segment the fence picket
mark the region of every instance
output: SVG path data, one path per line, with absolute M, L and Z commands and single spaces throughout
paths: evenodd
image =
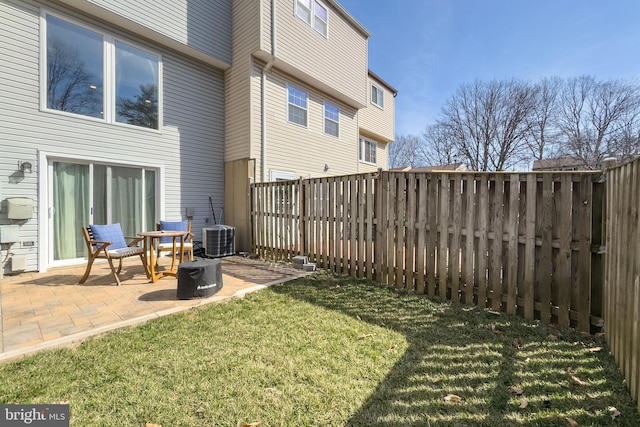
M 416 234 L 416 292 L 420 294 L 424 294 L 426 290 L 425 283 L 426 244 L 427 226 L 427 208 L 428 204 L 427 195 L 427 178 L 425 173 L 421 173 L 416 176 L 416 183 L 417 207 L 418 211 L 417 215 Z
M 629 387 L 632 396 L 638 400 L 640 393 L 640 340 L 638 339 L 640 332 L 640 276 L 637 270 L 640 265 L 640 240 L 638 237 L 640 234 L 640 217 L 638 195 L 640 188 L 640 163 L 635 162 L 629 166 L 634 170 L 633 176 L 630 181 L 631 185 L 630 192 L 632 196 L 629 200 L 631 211 L 629 217 L 631 221 L 630 227 L 628 231 L 629 253 L 628 261 L 630 266 L 635 266 L 629 269 L 629 282 L 630 294 L 625 303 L 629 304 L 628 327 L 629 332 L 628 336 L 637 338 L 630 340 L 629 357 L 629 363 L 630 367 L 627 375 Z M 640 409 L 640 401 L 638 403 Z
M 489 200 L 490 221 L 492 233 L 492 239 L 490 249 L 489 278 L 489 290 L 488 295 L 491 301 L 491 306 L 494 311 L 500 311 L 502 306 L 502 292 L 503 252 L 503 228 L 504 212 L 503 208 L 504 198 L 504 179 L 502 174 L 494 174 L 490 182 L 490 202 Z
M 366 241 L 365 245 L 366 261 L 366 278 L 370 280 L 374 278 L 374 273 L 373 268 L 375 251 L 373 243 L 374 221 L 375 214 L 377 211 L 374 203 L 375 185 L 376 180 L 374 175 L 369 175 L 366 179 L 366 206 L 364 210 L 366 218 L 365 222 L 366 232 Z
M 525 223 L 524 228 L 525 238 L 523 258 L 523 282 L 520 288 L 524 302 L 523 314 L 526 319 L 534 320 L 535 295 L 534 291 L 535 283 L 535 258 L 536 240 L 535 236 L 536 226 L 536 189 L 537 185 L 536 176 L 532 174 L 528 174 L 526 180 L 526 188 L 524 192 L 526 199 L 526 205 L 524 209 L 525 215 L 524 219 Z
M 570 327 L 571 291 L 571 262 L 572 252 L 570 247 L 571 239 L 572 208 L 569 203 L 571 200 L 572 175 L 563 175 L 556 184 L 555 199 L 556 214 L 554 222 L 557 228 L 556 236 L 559 241 L 559 247 L 554 261 L 555 269 L 553 279 L 553 284 L 556 290 L 557 298 L 554 302 L 559 307 L 558 320 L 558 324 L 565 327 Z
M 506 310 L 508 314 L 516 314 L 517 304 L 517 281 L 518 253 L 519 193 L 520 195 L 519 186 L 520 182 L 519 178 L 519 174 L 511 174 L 509 177 L 509 186 L 504 188 L 507 193 L 507 200 L 505 200 L 505 221 L 507 230 L 508 239 L 506 247 L 506 257 L 505 276 L 502 281 L 506 283 L 506 295 L 507 293 Z
M 476 209 L 475 208 L 475 183 L 473 175 L 467 174 L 464 178 L 464 199 L 465 205 L 462 211 L 465 215 L 465 233 L 464 246 L 463 267 L 464 289 L 464 304 L 473 304 L 474 298 L 474 266 L 475 230 L 474 226 Z
M 488 281 L 488 253 L 489 249 L 488 230 L 489 207 L 488 203 L 489 195 L 489 188 L 488 175 L 484 174 L 480 178 L 479 184 L 477 217 L 479 234 L 478 237 L 477 264 L 475 281 L 478 291 L 478 298 L 477 305 L 483 308 L 488 307 L 488 297 L 487 293 Z
M 551 288 L 552 266 L 552 247 L 553 211 L 552 174 L 543 174 L 541 193 L 541 212 L 542 210 L 540 225 L 542 240 L 539 258 L 540 259 L 538 283 L 539 294 L 537 299 L 540 303 L 540 318 L 543 323 L 551 323 Z
M 405 288 L 413 290 L 416 290 L 415 279 L 416 265 L 415 261 L 416 251 L 416 225 L 417 221 L 416 212 L 416 177 L 414 173 L 409 173 L 406 183 L 406 202 L 407 200 L 405 219 L 404 219 L 406 234 L 405 259 Z
M 427 295 L 432 296 L 436 295 L 437 281 L 437 260 L 438 252 L 437 247 L 438 225 L 438 208 L 439 180 L 437 174 L 430 174 L 428 181 L 428 196 L 426 201 L 428 208 L 428 222 L 429 220 L 427 239 L 427 266 L 426 275 Z
M 448 267 L 451 286 L 451 300 L 456 301 L 460 301 L 461 296 L 460 291 L 461 261 L 461 229 L 462 213 L 461 174 L 454 174 L 450 183 L 452 183 L 450 201 L 451 213 L 449 216 L 451 219 L 451 227 L 452 231 L 450 239 L 449 252 L 449 260 Z
M 439 177 L 439 195 L 440 193 L 439 201 L 438 234 L 438 242 L 437 246 L 438 254 L 437 261 L 438 267 L 438 295 L 442 298 L 447 298 L 447 271 L 448 257 L 449 235 L 449 178 L 448 174 L 442 173 Z
M 579 298 L 578 307 L 589 307 L 589 310 L 579 310 L 577 327 L 579 331 L 589 332 L 590 328 L 591 286 L 591 242 L 592 220 L 592 184 L 591 176 L 583 175 L 580 180 L 580 192 L 582 199 L 580 209 L 580 226 L 578 232 L 580 257 L 578 273 L 579 281 Z
M 404 173 L 399 173 L 395 175 L 395 185 L 396 190 L 394 199 L 396 199 L 394 228 L 395 232 L 395 259 L 394 280 L 396 288 L 404 288 L 404 280 L 406 245 L 405 223 L 406 205 L 406 179 Z

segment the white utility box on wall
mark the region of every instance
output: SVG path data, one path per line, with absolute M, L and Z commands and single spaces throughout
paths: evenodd
M 19 241 L 19 225 L 0 225 L 0 243 L 14 243 Z
M 7 219 L 30 219 L 33 214 L 33 205 L 34 203 L 32 199 L 26 198 L 17 197 L 15 198 L 9 198 L 6 200 L 7 206 Z
M 14 273 L 22 272 L 22 271 L 26 270 L 26 256 L 24 255 L 12 255 L 10 259 L 11 261 L 11 272 Z

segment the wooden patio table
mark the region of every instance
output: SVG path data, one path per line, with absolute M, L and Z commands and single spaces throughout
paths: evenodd
M 167 276 L 177 277 L 178 266 L 176 253 L 179 252 L 179 263 L 184 262 L 184 249 L 183 249 L 185 234 L 184 230 L 164 230 L 160 231 L 149 231 L 137 233 L 139 236 L 144 237 L 145 267 L 148 278 L 154 283 L 162 277 Z M 168 270 L 156 271 L 156 260 L 157 246 L 162 238 L 172 238 L 173 246 L 171 267 Z

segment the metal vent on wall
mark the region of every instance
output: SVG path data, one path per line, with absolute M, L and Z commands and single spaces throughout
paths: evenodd
M 206 256 L 215 258 L 233 255 L 235 254 L 235 227 L 224 225 L 213 225 L 202 229 L 204 251 Z

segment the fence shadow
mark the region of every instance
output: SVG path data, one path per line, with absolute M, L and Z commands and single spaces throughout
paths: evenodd
M 275 292 L 351 316 L 365 322 L 402 333 L 410 346 L 385 378 L 345 424 L 351 426 L 417 426 L 566 425 L 569 418 L 581 425 L 609 425 L 612 420 L 607 408 L 614 405 L 628 417 L 635 417 L 630 425 L 640 421 L 630 398 L 627 402 L 613 401 L 613 390 L 626 393 L 621 377 L 611 378 L 612 372 L 618 372 L 612 359 L 605 351 L 593 351 L 603 344 L 600 339 L 579 334 L 569 330 L 557 330 L 538 323 L 528 323 L 515 317 L 451 303 L 434 301 L 421 296 L 355 279 L 337 279 L 327 275 L 319 275 L 272 287 Z M 572 375 L 585 383 L 581 385 L 570 379 Z

